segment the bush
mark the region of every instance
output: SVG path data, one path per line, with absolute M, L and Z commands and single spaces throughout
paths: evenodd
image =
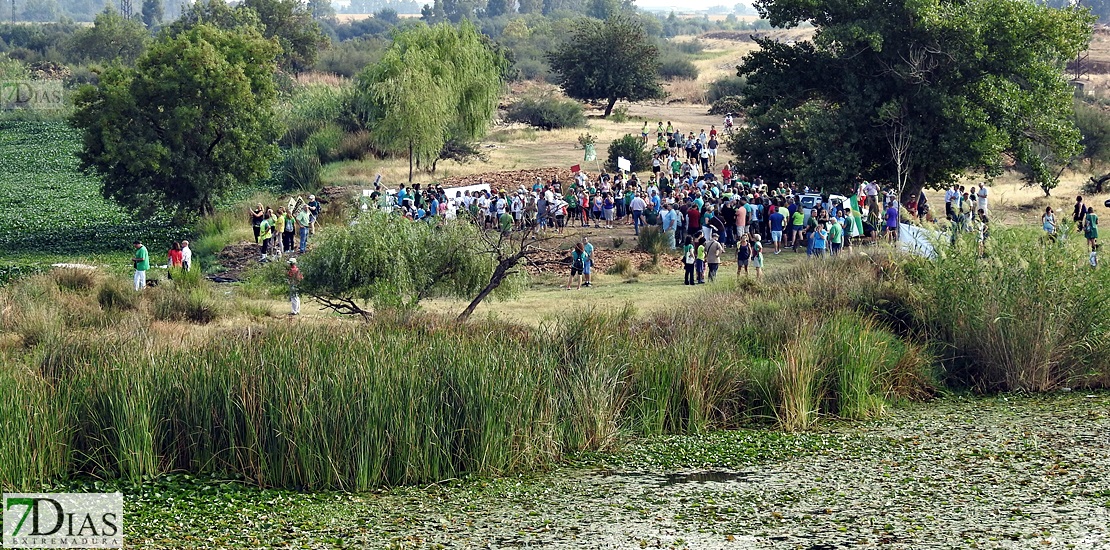
M 523 123 L 547 130 L 562 128 L 582 127 L 586 123 L 581 105 L 576 101 L 549 96 L 541 96 L 539 97 L 527 97 L 509 106 L 506 115 L 506 120 Z
M 726 96 L 713 102 L 708 114 L 719 115 L 725 115 L 729 113 L 737 114 L 743 112 L 745 108 L 740 97 L 736 96 Z
M 622 105 L 614 108 L 608 118 L 611 121 L 617 123 L 623 123 L 628 121 L 632 118 L 626 105 Z
M 220 314 L 220 305 L 211 297 L 205 288 L 191 288 L 187 289 L 158 289 L 153 301 L 153 314 L 156 319 L 163 321 L 185 321 L 200 324 L 207 324 L 217 319 Z
M 711 104 L 722 98 L 732 96 L 741 97 L 746 85 L 746 78 L 737 76 L 728 76 L 716 80 L 710 83 L 707 92 L 707 99 Z
M 906 324 L 919 337 L 934 343 L 950 384 L 985 391 L 1047 391 L 1062 386 L 1105 385 L 1110 379 L 1110 311 L 1105 308 L 1110 271 L 1090 268 L 1075 260 L 1085 255 L 1084 244 L 1077 238 L 1047 246 L 1040 241 L 1040 232 L 1025 228 L 993 229 L 987 245 L 988 258 L 979 258 L 976 236 L 964 232 L 953 245 L 940 245 L 936 261 L 909 261 L 905 267 L 911 283 L 921 294 L 903 293 L 903 302 L 891 308 L 908 312 Z
M 172 281 L 175 288 L 180 289 L 189 289 L 200 288 L 204 282 L 204 278 L 201 270 L 194 268 L 187 271 L 182 268 L 171 267 L 169 270 L 169 276 Z
M 120 278 L 114 277 L 110 277 L 102 281 L 97 293 L 97 300 L 102 309 L 109 311 L 114 311 L 135 310 L 141 297 L 141 293 L 135 291 L 131 283 Z
M 640 228 L 640 233 L 637 239 L 636 249 L 643 252 L 651 254 L 655 257 L 659 256 L 666 250 L 668 243 L 665 235 L 660 226 L 645 226 Z
M 630 259 L 626 257 L 622 257 L 615 260 L 612 266 L 611 266 L 606 270 L 606 274 L 611 275 L 618 275 L 628 278 L 635 277 L 637 274 Z
M 91 269 L 71 268 L 54 269 L 53 276 L 55 281 L 59 288 L 63 290 L 74 291 L 86 291 L 95 287 L 97 283 L 97 276 L 95 270 Z
M 344 138 L 344 134 L 340 128 L 334 123 L 324 125 L 312 133 L 305 141 L 304 148 L 315 153 L 320 162 L 326 162 L 334 160 Z
M 645 149 L 644 144 L 639 136 L 635 136 L 631 134 L 626 135 L 613 141 L 608 148 L 608 157 L 606 165 L 610 171 L 616 171 L 619 169 L 617 163 L 620 156 L 630 161 L 632 172 L 642 171 L 650 168 L 651 164 L 651 156 L 649 151 Z
M 667 80 L 680 79 L 686 79 L 693 80 L 698 78 L 699 72 L 697 68 L 692 62 L 687 59 L 672 57 L 668 57 L 661 60 L 659 71 L 659 76 Z
M 288 191 L 297 191 L 303 193 L 312 193 L 318 190 L 322 168 L 322 164 L 315 150 L 304 147 L 299 147 L 288 151 L 284 164 L 283 188 Z
M 362 130 L 344 134 L 338 148 L 334 153 L 333 160 L 337 161 L 350 160 L 361 160 L 369 153 L 375 152 L 372 145 L 371 134 L 367 131 Z

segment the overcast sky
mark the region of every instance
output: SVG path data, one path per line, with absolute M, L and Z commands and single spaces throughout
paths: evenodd
M 732 8 L 736 3 L 740 3 L 742 0 L 684 0 L 680 2 L 675 0 L 636 0 L 635 5 L 640 8 L 649 10 L 686 11 L 703 10 L 713 6 L 722 5 Z M 749 4 L 751 2 L 741 2 Z

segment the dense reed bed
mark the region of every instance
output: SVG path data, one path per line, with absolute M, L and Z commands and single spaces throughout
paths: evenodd
M 1050 389 L 1059 383 L 1106 385 L 1108 316 L 1097 309 L 1105 276 L 1049 249 L 1013 262 L 999 258 L 1016 236 L 1001 236 L 985 261 L 960 242 L 935 261 L 858 256 L 811 264 L 759 283 L 747 282 L 641 317 L 630 308 L 574 314 L 538 329 L 487 321 L 459 324 L 432 315 L 398 319 L 382 314 L 370 324 L 336 319 L 284 320 L 245 314 L 202 281 L 184 280 L 135 297 L 113 279 L 63 272 L 37 276 L 0 290 L 0 403 L 0 486 L 22 490 L 76 475 L 132 479 L 178 471 L 216 474 L 267 486 L 358 490 L 385 485 L 432 482 L 470 473 L 492 475 L 547 467 L 572 452 L 610 448 L 629 436 L 698 432 L 757 424 L 804 430 L 823 417 L 858 419 L 878 416 L 893 400 L 924 397 L 949 384 L 988 389 Z

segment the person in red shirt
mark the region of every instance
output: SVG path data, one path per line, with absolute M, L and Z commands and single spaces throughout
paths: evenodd
M 709 135 L 710 139 L 714 138 L 718 135 L 718 131 L 715 129 L 715 125 L 712 125 L 711 128 Z
M 731 183 L 732 172 L 728 163 L 726 163 L 725 167 L 722 169 L 721 174 L 724 183 L 727 185 Z
M 180 242 L 173 242 L 168 253 L 168 262 L 170 267 L 181 268 L 183 259 Z
M 691 204 L 687 211 L 688 223 L 688 228 L 687 235 L 697 235 L 701 230 L 701 223 L 700 225 L 701 214 L 695 203 Z

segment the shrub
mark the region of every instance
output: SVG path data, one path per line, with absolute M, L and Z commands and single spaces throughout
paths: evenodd
M 135 310 L 141 297 L 140 293 L 135 291 L 130 282 L 117 277 L 109 277 L 102 281 L 97 293 L 97 301 L 105 311 L 114 311 Z
M 715 100 L 712 104 L 708 114 L 721 115 L 732 113 L 736 114 L 744 112 L 744 106 L 740 97 L 736 96 L 728 96 Z
M 693 80 L 698 78 L 699 72 L 697 68 L 692 62 L 687 59 L 672 57 L 667 57 L 662 59 L 659 69 L 659 76 L 667 80 L 678 79 L 686 79 Z
M 187 271 L 182 268 L 171 267 L 169 270 L 169 276 L 172 280 L 175 288 L 182 289 L 189 289 L 198 288 L 204 283 L 204 278 L 201 270 L 193 268 Z
M 666 249 L 668 245 L 666 236 L 662 230 L 661 226 L 645 226 L 640 228 L 640 233 L 637 240 L 636 249 L 656 256 L 661 255 Z
M 217 319 L 220 314 L 220 305 L 211 297 L 205 288 L 191 288 L 189 289 L 159 289 L 155 295 L 153 302 L 153 314 L 156 319 L 163 321 L 185 321 L 200 324 L 207 324 Z
M 732 96 L 741 97 L 746 85 L 746 78 L 738 76 L 725 76 L 710 83 L 707 92 L 707 99 L 711 104 L 722 98 Z
M 957 238 L 954 245 L 940 244 L 936 261 L 908 261 L 905 268 L 914 287 L 922 294 L 898 307 L 912 312 L 911 327 L 922 327 L 914 332 L 934 345 L 950 384 L 985 391 L 1046 391 L 1062 386 L 1100 384 L 1110 380 L 1110 360 L 1105 336 L 1110 328 L 1110 312 L 1105 307 L 1110 272 L 1103 269 L 1094 270 L 1074 260 L 1085 253 L 1079 238 L 1045 247 L 1037 230 L 1000 228 L 992 231 L 985 258 L 979 258 L 976 236 L 966 233 Z
M 283 188 L 289 191 L 297 191 L 303 193 L 311 193 L 318 190 L 322 168 L 322 164 L 315 150 L 304 147 L 299 147 L 291 150 L 287 153 L 283 170 L 284 175 Z
M 626 105 L 622 105 L 614 108 L 608 118 L 611 121 L 617 123 L 623 123 L 628 121 L 632 118 Z
M 327 162 L 334 159 L 338 150 L 341 146 L 344 135 L 343 131 L 334 123 L 329 123 L 314 131 L 305 141 L 304 148 L 310 151 L 313 151 L 321 162 Z
M 611 266 L 606 270 L 606 274 L 611 275 L 616 275 L 628 277 L 635 276 L 636 272 L 635 268 L 633 267 L 630 259 L 626 257 L 622 257 L 615 260 L 612 266 Z
M 96 286 L 97 282 L 97 276 L 95 270 L 78 268 L 62 268 L 53 270 L 53 276 L 56 283 L 60 289 L 71 291 L 85 291 L 90 290 Z
M 563 99 L 547 95 L 536 97 L 527 97 L 509 106 L 506 115 L 506 120 L 523 123 L 547 130 L 563 128 L 581 127 L 585 125 L 585 119 L 581 105 L 577 102 L 569 99 Z
M 632 172 L 642 171 L 651 168 L 651 154 L 645 147 L 640 137 L 630 134 L 626 135 L 613 141 L 608 148 L 608 156 L 606 167 L 613 172 L 618 170 L 618 158 L 622 157 L 630 161 Z
M 363 130 L 356 131 L 344 134 L 337 149 L 334 153 L 333 160 L 337 161 L 348 160 L 361 160 L 369 153 L 374 152 L 370 132 Z
M 624 238 L 622 237 L 613 237 L 612 240 L 612 245 L 614 249 L 619 249 L 624 243 Z

